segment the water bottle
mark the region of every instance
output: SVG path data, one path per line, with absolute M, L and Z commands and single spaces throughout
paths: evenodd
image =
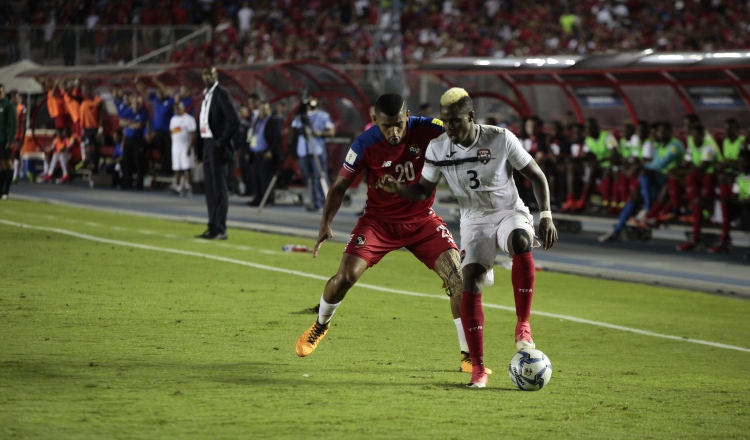
M 295 244 L 289 244 L 282 246 L 282 250 L 285 252 L 310 252 L 312 251 L 308 246 Z

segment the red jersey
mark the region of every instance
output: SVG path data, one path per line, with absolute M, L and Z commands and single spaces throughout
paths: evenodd
M 382 175 L 389 174 L 407 184 L 413 184 L 419 181 L 424 163 L 426 150 L 429 142 L 444 132 L 443 123 L 438 119 L 419 117 L 410 117 L 407 122 L 407 128 L 403 142 L 395 146 L 388 143 L 377 126 L 373 126 L 354 141 L 347 155 L 339 175 L 352 181 L 363 170 L 367 170 L 368 190 L 364 216 L 373 218 L 386 223 L 411 223 L 423 221 L 427 217 L 433 214 L 432 210 L 435 194 L 420 202 L 412 202 L 373 186 Z

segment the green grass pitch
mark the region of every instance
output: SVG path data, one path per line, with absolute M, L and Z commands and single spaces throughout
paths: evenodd
M 437 277 L 407 252 L 394 252 L 365 274 L 361 282 L 384 290 L 355 286 L 336 314 L 329 333 L 310 358 L 298 358 L 293 350 L 297 338 L 315 319 L 307 310 L 318 302 L 325 280 L 337 271 L 343 244 L 326 242 L 317 260 L 309 254 L 280 252 L 283 243 L 315 244 L 310 240 L 230 229 L 228 242 L 201 242 L 192 238 L 203 228 L 179 222 L 11 200 L 0 204 L 0 438 L 46 439 L 165 438 L 362 438 L 435 439 L 560 438 L 631 439 L 699 438 L 750 438 L 750 351 L 689 342 L 693 340 L 750 348 L 750 301 L 692 292 L 539 271 L 534 304 L 532 327 L 538 347 L 550 357 L 554 370 L 551 382 L 538 393 L 513 389 L 506 366 L 513 354 L 514 312 L 504 308 L 485 308 L 485 363 L 495 371 L 486 390 L 465 389 L 470 375 L 458 372 L 459 350 L 449 308 Z M 509 272 L 496 267 L 496 284 L 485 291 L 484 303 L 512 308 Z M 644 335 L 565 318 L 572 317 L 650 332 Z M 422 293 L 430 296 L 412 296 L 390 290 Z

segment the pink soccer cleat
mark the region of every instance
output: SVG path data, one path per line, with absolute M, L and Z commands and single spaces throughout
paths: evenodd
M 472 378 L 470 383 L 465 386 L 468 388 L 485 388 L 488 382 L 488 376 L 483 366 L 473 366 L 472 373 Z
M 518 322 L 516 326 L 515 333 L 515 338 L 516 348 L 520 350 L 524 348 L 535 348 L 535 344 L 533 341 L 529 323 L 527 322 Z

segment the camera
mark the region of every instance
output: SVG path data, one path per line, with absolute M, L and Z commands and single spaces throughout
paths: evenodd
M 309 90 L 307 88 L 303 88 L 299 93 L 300 100 L 300 104 L 297 115 L 300 117 L 301 122 L 303 126 L 309 126 L 310 124 L 308 115 L 308 111 L 317 107 L 317 100 L 310 96 Z

